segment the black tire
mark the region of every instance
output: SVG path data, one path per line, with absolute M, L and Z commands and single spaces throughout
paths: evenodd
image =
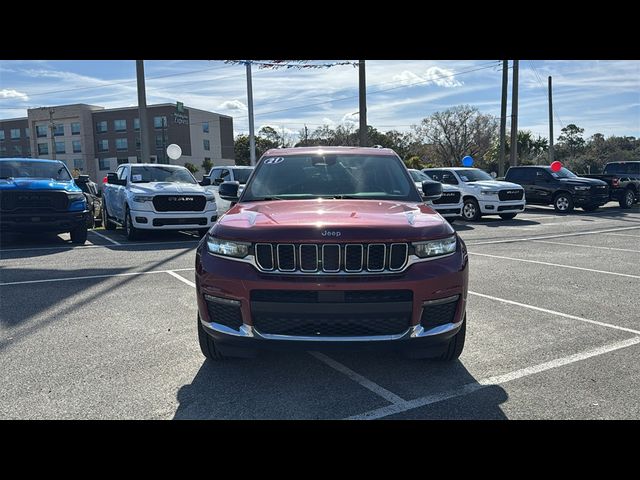
M 132 241 L 136 240 L 139 236 L 139 230 L 134 227 L 132 221 L 129 209 L 128 210 L 128 206 L 126 209 L 124 227 L 123 231 L 125 236 L 127 240 Z
M 465 318 L 460 329 L 456 335 L 450 339 L 446 350 L 437 360 L 449 362 L 457 360 L 460 356 L 463 350 L 465 342 L 466 332 L 466 313 Z
M 208 228 L 206 229 L 198 229 L 198 233 L 199 237 L 203 237 L 208 233 L 209 229 Z
M 598 209 L 600 207 L 597 205 L 590 205 L 581 207 L 584 211 L 588 212 L 592 212 Z
M 224 359 L 225 357 L 220 353 L 215 344 L 215 342 L 205 331 L 201 323 L 200 318 L 198 314 L 197 321 L 197 325 L 198 337 L 200 348 L 202 353 L 208 360 L 215 361 L 219 361 Z
M 106 206 L 106 204 L 104 204 L 102 210 L 102 225 L 105 229 L 106 230 L 116 230 L 117 226 L 116 224 L 111 222 L 109 219 L 108 212 Z
M 476 221 L 481 218 L 481 214 L 479 205 L 476 199 L 472 198 L 466 198 L 464 202 L 462 210 L 462 218 L 467 221 Z
M 96 225 L 95 216 L 95 211 L 93 208 L 90 213 L 91 217 L 89 222 L 87 226 L 88 229 L 94 229 Z
M 553 200 L 553 204 L 554 208 L 557 213 L 568 213 L 572 212 L 574 208 L 574 204 L 572 196 L 568 193 L 561 192 L 556 195 Z
M 75 244 L 84 244 L 87 239 L 87 233 L 88 233 L 86 224 L 81 226 L 80 226 L 70 232 L 71 241 Z
M 500 217 L 504 220 L 510 220 L 516 217 L 517 213 L 505 213 L 503 214 L 499 214 Z
M 624 209 L 628 209 L 632 207 L 635 202 L 635 196 L 634 192 L 630 189 L 626 189 L 619 201 L 620 208 Z

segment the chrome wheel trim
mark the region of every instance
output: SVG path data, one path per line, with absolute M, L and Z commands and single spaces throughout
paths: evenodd
M 463 214 L 466 219 L 470 219 L 474 217 L 476 213 L 476 209 L 474 204 L 472 202 L 468 202 L 467 204 L 466 202 L 463 208 Z
M 564 196 L 560 196 L 556 201 L 556 203 L 558 210 L 563 211 L 567 210 L 569 206 L 569 202 L 567 198 Z

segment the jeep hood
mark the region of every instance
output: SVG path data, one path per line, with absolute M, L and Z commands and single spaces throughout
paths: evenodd
M 453 228 L 429 206 L 424 204 L 376 200 L 345 200 L 315 199 L 313 200 L 282 200 L 240 203 L 236 205 L 220 218 L 211 231 L 213 235 L 226 239 L 255 242 L 357 242 L 372 242 L 415 241 L 445 237 L 454 234 Z
M 150 182 L 148 183 L 140 183 L 138 184 L 134 183 L 130 185 L 130 192 L 134 194 L 204 194 L 205 192 L 203 187 L 197 184 L 178 183 L 168 182 Z

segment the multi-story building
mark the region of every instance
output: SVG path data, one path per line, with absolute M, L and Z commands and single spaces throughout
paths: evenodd
M 110 171 L 114 171 L 118 164 L 129 162 L 141 162 L 140 125 L 137 107 L 107 109 L 83 103 L 27 110 L 27 118 L 0 120 L 0 157 L 54 158 L 65 162 L 71 171 L 75 169 L 99 180 Z M 234 165 L 233 117 L 184 106 L 179 103 L 151 105 L 147 107 L 150 161 L 159 163 L 184 164 L 191 163 L 200 169 L 199 174 L 204 174 L 202 164 L 207 159 L 214 165 Z M 166 146 L 177 143 L 182 149 L 182 156 L 177 160 L 170 160 L 166 153 Z

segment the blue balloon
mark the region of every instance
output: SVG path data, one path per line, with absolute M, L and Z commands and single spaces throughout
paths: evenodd
M 474 159 L 470 156 L 465 156 L 462 160 L 462 162 L 463 166 L 467 167 L 471 167 L 473 164 Z

